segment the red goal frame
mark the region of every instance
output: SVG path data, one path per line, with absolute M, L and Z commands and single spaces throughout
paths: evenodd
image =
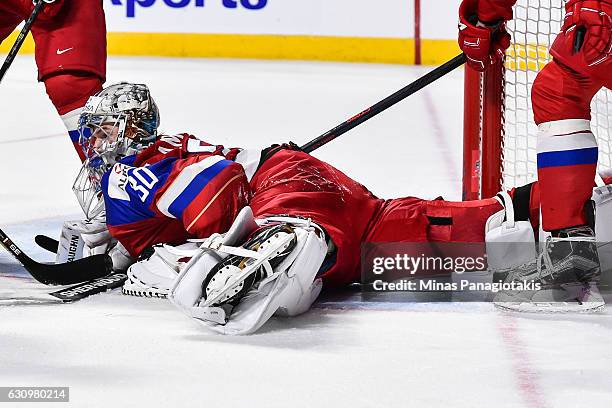
M 500 63 L 483 73 L 478 72 L 467 65 L 465 67 L 464 92 L 464 130 L 462 194 L 463 200 L 473 200 L 491 197 L 500 191 L 503 181 L 503 151 L 504 129 L 504 63 Z

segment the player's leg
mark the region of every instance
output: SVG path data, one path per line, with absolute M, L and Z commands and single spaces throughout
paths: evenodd
M 497 274 L 497 280 L 503 280 L 507 275 L 509 265 L 517 266 L 535 259 L 535 233 L 539 220 L 539 190 L 536 182 L 513 190 L 507 193 L 501 193 L 495 198 L 465 202 L 446 201 L 442 199 L 424 200 L 413 198 L 404 198 L 389 200 L 373 222 L 366 238 L 366 242 L 403 242 L 407 243 L 432 242 L 431 249 L 436 257 L 480 257 L 486 249 L 490 269 Z M 420 270 L 417 275 L 439 274 L 437 270 Z M 398 246 L 388 246 L 394 252 L 383 256 L 393 257 L 397 255 Z M 387 248 L 381 247 L 377 249 L 377 256 L 381 256 Z M 464 243 L 467 245 L 452 245 L 456 243 Z M 438 245 L 446 242 L 450 245 Z M 425 249 L 419 245 L 420 251 Z
M 424 200 L 412 197 L 387 200 L 384 207 L 370 227 L 365 242 L 484 242 L 486 221 L 489 217 L 503 208 L 499 201 L 494 198 L 463 202 L 456 202 L 441 200 Z
M 97 75 L 86 72 L 73 71 L 75 72 L 61 72 L 48 75 L 43 79 L 48 96 L 57 110 L 68 131 L 69 136 L 81 160 L 84 160 L 84 154 L 78 143 L 79 139 L 78 120 L 83 108 L 90 96 L 96 93 L 102 89 L 102 81 Z
M 609 18 L 612 5 L 607 1 L 587 3 L 578 1 L 571 1 L 566 4 L 566 14 L 563 25 L 550 50 L 554 60 L 539 73 L 532 89 L 532 102 L 535 120 L 539 127 L 537 150 L 538 175 L 541 191 L 543 228 L 551 233 L 536 264 L 515 274 L 514 283 L 528 282 L 540 285 L 540 289 L 508 294 L 513 310 L 537 310 L 556 311 L 601 309 L 603 302 L 596 286 L 601 271 L 595 240 L 595 234 L 585 212 L 585 206 L 592 196 L 597 164 L 598 150 L 596 140 L 590 129 L 590 102 L 596 92 L 609 81 L 612 64 L 610 57 L 610 29 L 612 25 Z M 583 41 L 578 41 L 577 32 L 583 32 Z M 566 288 L 575 289 L 576 294 Z
M 539 127 L 537 150 L 538 175 L 541 192 L 542 227 L 553 235 L 544 242 L 538 260 L 532 264 L 518 269 L 508 277 L 508 283 L 518 284 L 527 282 L 538 286 L 538 290 L 501 291 L 496 300 L 501 307 L 523 311 L 539 311 L 598 310 L 604 304 L 595 285 L 599 281 L 600 269 L 594 232 L 585 208 L 592 195 L 597 165 L 598 150 L 596 140 L 590 128 L 590 100 L 602 86 L 602 82 L 577 72 L 554 60 L 540 71 L 532 89 L 532 101 L 535 120 Z
M 538 174 L 541 190 L 543 230 L 555 231 L 587 224 L 584 206 L 591 196 L 596 172 L 598 151 L 596 139 L 590 129 L 590 100 L 601 87 L 601 83 L 567 68 L 553 61 L 546 66 L 539 74 L 532 89 L 532 101 L 535 120 L 539 128 L 537 151 L 538 155 Z
M 503 308 L 522 311 L 544 311 L 551 312 L 599 310 L 604 305 L 596 285 L 600 279 L 601 272 L 594 231 L 588 217 L 587 204 L 592 196 L 597 167 L 598 151 L 596 139 L 590 128 L 590 106 L 592 98 L 603 85 L 602 81 L 575 71 L 554 60 L 540 72 L 532 89 L 532 102 L 535 120 L 539 128 L 537 150 L 538 177 L 541 191 L 543 230 L 551 232 L 552 236 L 544 243 L 538 260 L 533 264 L 520 268 L 508 277 L 508 282 L 518 283 L 527 282 L 539 285 L 539 290 L 502 291 L 496 298 L 497 305 Z
M 561 29 L 550 49 L 550 54 L 555 58 L 538 75 L 532 89 L 532 102 L 535 121 L 539 128 L 537 151 L 538 155 L 538 175 L 542 191 L 542 214 L 544 230 L 551 231 L 553 235 L 566 233 L 565 229 L 587 225 L 583 207 L 591 196 L 596 170 L 598 153 L 596 139 L 590 129 L 590 103 L 597 91 L 612 80 L 610 50 L 611 45 L 610 30 L 612 26 L 609 16 L 612 11 L 612 4 L 607 0 L 588 4 L 578 1 L 571 1 L 566 4 L 566 15 Z M 583 32 L 583 38 L 580 42 L 577 32 Z
M 378 212 L 385 201 L 377 198 L 362 185 L 329 164 L 303 152 L 284 146 L 264 161 L 250 182 L 254 194 L 250 203 L 257 218 L 289 213 L 291 215 L 310 219 L 325 230 L 333 243 L 334 259 L 321 275 L 326 288 L 337 287 L 360 281 L 360 249 L 362 239 L 370 222 Z
M 32 32 L 36 46 L 35 56 L 38 68 L 38 79 L 45 83 L 47 93 L 62 118 L 73 143 L 78 142 L 78 117 L 89 96 L 101 90 L 106 74 L 106 33 L 104 12 L 100 0 L 82 0 L 77 2 L 66 2 L 52 19 L 33 25 Z M 75 146 L 80 155 L 80 148 Z
M 362 250 L 366 259 L 381 258 L 393 259 L 400 256 L 413 254 L 418 247 L 418 253 L 442 259 L 449 257 L 481 256 L 485 245 L 439 245 L 439 243 L 459 242 L 484 243 L 486 221 L 489 217 L 502 209 L 501 203 L 494 198 L 480 201 L 454 202 L 442 200 L 425 200 L 413 197 L 387 200 L 381 210 L 369 224 L 369 229 L 364 241 L 367 245 Z M 433 267 L 410 271 L 411 275 L 416 278 L 449 273 L 450 271 Z M 390 245 L 374 245 L 377 243 L 394 243 Z M 432 242 L 432 245 L 422 246 L 426 242 Z

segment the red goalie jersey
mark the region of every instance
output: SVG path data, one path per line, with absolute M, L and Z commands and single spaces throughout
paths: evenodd
M 129 157 L 117 164 L 104 176 L 103 185 L 109 230 L 135 257 L 149 245 L 160 243 L 179 243 L 193 237 L 204 238 L 214 233 L 227 231 L 241 208 L 250 204 L 256 217 L 286 214 L 309 218 L 325 229 L 335 246 L 334 265 L 321 276 L 327 286 L 359 281 L 361 244 L 365 242 L 483 241 L 485 222 L 490 215 L 501 209 L 501 205 L 494 199 L 466 203 L 437 200 L 430 201 L 412 197 L 389 200 L 379 199 L 363 186 L 332 166 L 288 145 L 273 147 L 262 152 L 211 145 L 187 135 L 161 137 L 157 142 L 138 155 Z

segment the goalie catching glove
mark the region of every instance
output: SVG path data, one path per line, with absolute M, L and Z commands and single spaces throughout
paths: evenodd
M 194 318 L 213 331 L 223 334 L 249 334 L 255 332 L 274 314 L 294 316 L 307 311 L 321 291 L 321 280 L 316 278 L 328 249 L 324 231 L 309 220 L 286 216 L 271 217 L 255 221 L 250 207 L 244 207 L 229 230 L 225 235 L 216 234 L 204 240 L 180 273 L 169 295 L 171 302 L 189 316 Z

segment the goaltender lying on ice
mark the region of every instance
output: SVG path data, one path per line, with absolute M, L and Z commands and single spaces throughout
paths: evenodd
M 293 316 L 307 311 L 323 288 L 340 286 L 360 281 L 360 245 L 366 242 L 484 242 L 534 242 L 534 231 L 538 223 L 538 185 L 531 184 L 493 198 L 470 202 L 452 202 L 414 198 L 381 199 L 335 168 L 301 151 L 293 144 L 276 145 L 260 151 L 212 145 L 188 134 L 158 135 L 159 113 L 146 85 L 121 83 L 106 88 L 90 99 L 80 118 L 80 140 L 86 159 L 73 188 L 88 220 L 64 223 L 57 262 L 75 257 L 74 243 L 78 241 L 76 258 L 97 253 L 109 253 L 116 270 L 127 270 L 128 278 L 123 289 L 125 294 L 154 297 L 166 297 L 183 312 L 214 331 L 226 334 L 253 333 L 274 314 Z M 518 254 L 509 243 L 503 251 L 492 251 L 489 255 L 490 265 L 508 271 L 519 264 L 535 264 L 536 251 Z M 612 193 L 602 186 L 598 205 L 609 211 Z M 518 278 L 507 273 L 509 280 Z

